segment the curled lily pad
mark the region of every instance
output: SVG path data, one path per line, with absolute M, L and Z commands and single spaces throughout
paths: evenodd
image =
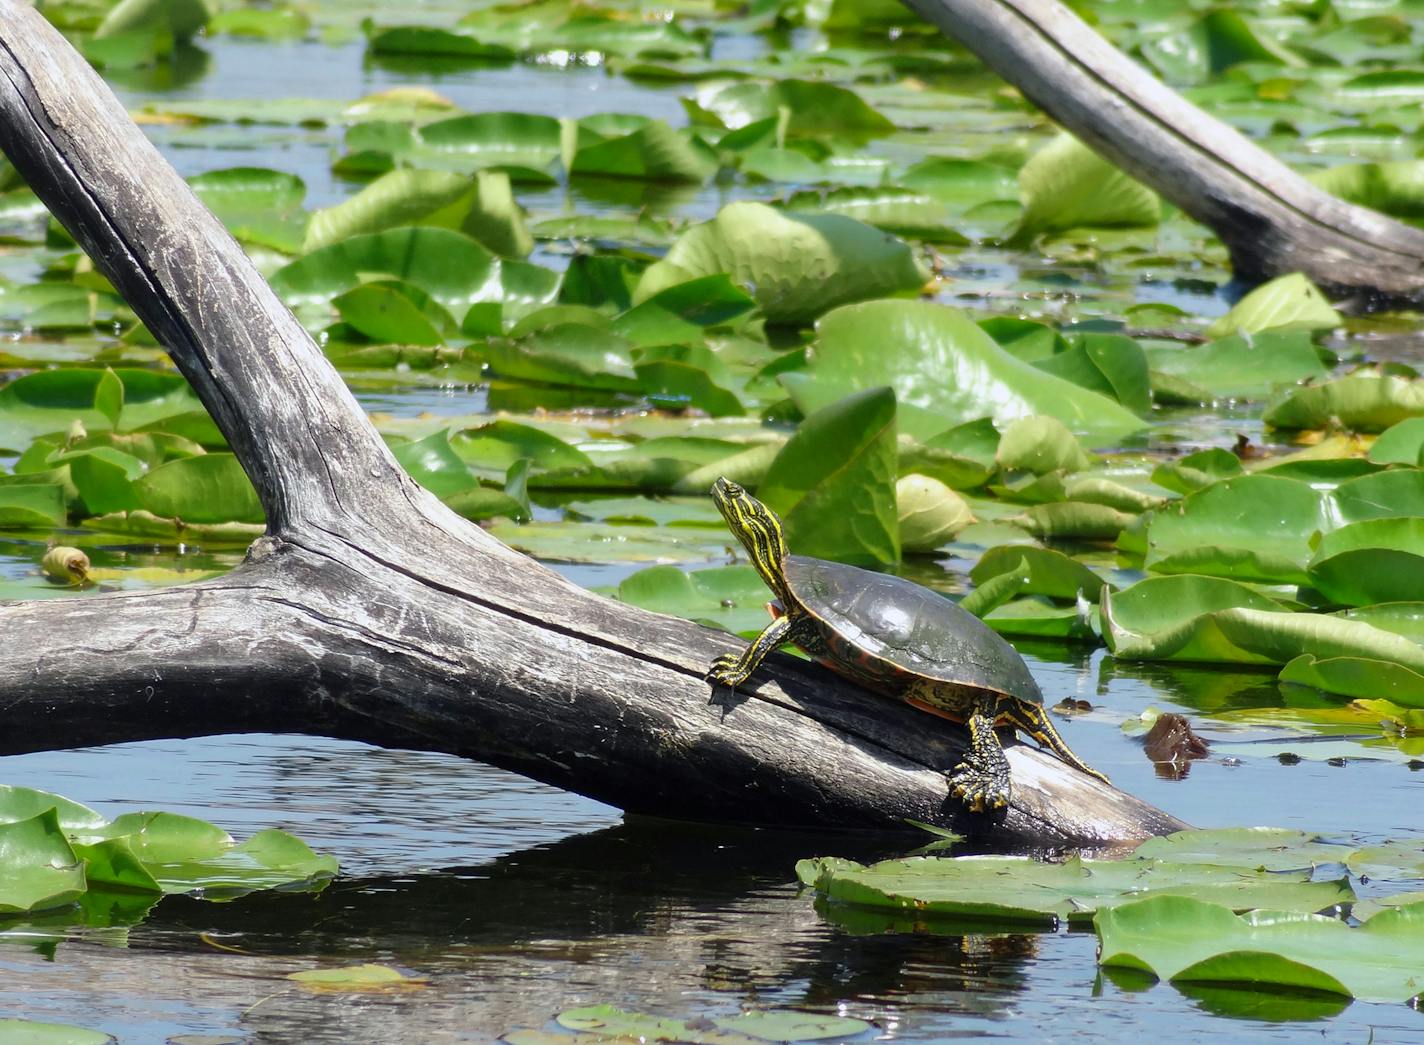
M 1270 425 L 1284 429 L 1317 429 L 1340 425 L 1357 432 L 1381 432 L 1407 419 L 1424 415 L 1424 379 L 1385 374 L 1374 370 L 1362 370 L 1340 378 L 1294 390 L 1272 404 L 1265 413 L 1264 420 Z
M 726 128 L 739 128 L 763 119 L 777 117 L 785 121 L 783 134 L 790 137 L 829 137 L 862 142 L 894 132 L 894 124 L 863 101 L 855 92 L 833 84 L 789 79 L 768 84 L 749 82 L 710 86 L 697 92 L 696 101 L 700 113 L 713 115 Z
M 1221 337 L 1231 334 L 1252 334 L 1269 329 L 1326 330 L 1340 325 L 1342 317 L 1328 302 L 1318 288 L 1305 275 L 1294 273 L 1274 279 L 1251 291 L 1226 314 L 1213 322 L 1207 329 L 1208 336 Z
M 967 504 L 959 494 L 934 478 L 917 474 L 910 474 L 899 479 L 895 486 L 901 546 L 905 552 L 930 552 L 947 543 L 961 530 L 975 520 Z
M 751 287 L 751 294 L 770 322 L 803 323 L 845 302 L 916 290 L 927 280 L 907 245 L 894 237 L 855 220 L 838 215 L 809 215 L 786 213 L 759 203 L 741 202 L 725 206 L 713 221 L 693 227 L 683 234 L 663 258 L 644 273 L 634 297 L 639 303 L 678 283 L 706 275 L 726 272 L 738 286 Z
M 1380 434 L 1369 449 L 1369 460 L 1381 464 L 1399 463 L 1413 465 L 1424 463 L 1424 417 L 1415 417 L 1398 422 Z
M 1349 657 L 1393 661 L 1415 672 L 1424 671 L 1424 648 L 1407 638 L 1359 620 L 1332 615 L 1288 611 L 1246 586 L 1215 578 L 1182 576 L 1149 578 L 1117 594 L 1102 593 L 1104 636 L 1113 654 L 1124 659 L 1200 661 L 1283 665 L 1306 653 L 1319 658 Z
M 1015 239 L 1023 243 L 1040 234 L 1081 227 L 1154 226 L 1161 220 L 1161 202 L 1155 193 L 1065 133 L 1037 152 L 1021 170 L 1019 177 L 1024 209 Z
M 1047 416 L 1035 416 L 1016 420 L 1006 427 L 1000 441 L 995 461 L 1006 471 L 1024 470 L 1039 474 L 1056 471 L 1077 471 L 1086 468 L 1090 462 L 1088 456 L 1070 430 L 1058 418 Z
M 1424 518 L 1370 518 L 1323 534 L 1309 566 L 1311 584 L 1336 603 L 1357 606 L 1413 599 L 1424 589 Z
M 68 904 L 84 892 L 86 887 L 83 863 L 70 847 L 55 810 L 50 808 L 29 817 L 0 823 L 0 913 L 31 911 Z

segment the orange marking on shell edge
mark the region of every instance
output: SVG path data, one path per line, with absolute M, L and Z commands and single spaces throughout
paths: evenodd
M 960 725 L 965 724 L 965 719 L 961 716 L 956 716 L 914 697 L 906 697 L 905 702 L 920 710 Z

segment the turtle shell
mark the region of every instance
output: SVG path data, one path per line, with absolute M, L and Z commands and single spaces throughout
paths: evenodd
M 818 559 L 792 555 L 785 559 L 785 573 L 790 590 L 817 626 L 824 649 L 807 651 L 822 656 L 833 669 L 875 689 L 898 694 L 924 678 L 966 688 L 985 690 L 1041 705 L 1043 696 L 1022 658 L 1009 643 L 975 617 L 944 596 L 906 579 Z

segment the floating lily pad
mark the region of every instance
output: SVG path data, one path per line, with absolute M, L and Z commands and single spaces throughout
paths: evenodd
M 1238 916 L 1222 905 L 1183 897 L 1154 897 L 1099 913 L 1094 922 L 1100 940 L 1100 963 L 1150 971 L 1163 979 L 1220 983 L 1245 982 L 1258 989 L 1325 991 L 1367 1000 L 1401 1002 L 1418 995 L 1424 903 L 1382 911 L 1355 929 L 1335 918 L 1267 911 Z
M 1303 275 L 1296 273 L 1276 278 L 1250 292 L 1227 313 L 1213 322 L 1207 331 L 1208 336 L 1221 337 L 1231 334 L 1252 334 L 1269 329 L 1326 330 L 1339 326 L 1343 318 L 1328 302 L 1318 288 Z
M 1141 899 L 1146 894 L 1214 900 L 1240 911 L 1265 906 L 1312 912 L 1352 901 L 1354 894 L 1345 880 L 1311 882 L 1308 873 L 1246 871 L 1241 868 L 1149 860 L 1086 860 L 1075 857 L 1058 864 L 1017 857 L 915 857 L 866 866 L 842 859 L 803 860 L 796 866 L 799 877 L 833 902 L 910 911 L 918 918 L 949 917 L 1018 921 L 1050 928 L 1061 919 L 1085 924 L 1097 912 Z
M 1424 415 L 1424 379 L 1384 374 L 1374 370 L 1362 370 L 1340 378 L 1294 390 L 1272 404 L 1263 417 L 1268 424 L 1285 429 L 1317 429 L 1340 425 L 1352 431 L 1381 432 L 1408 419 Z
M 293 980 L 304 988 L 318 993 L 356 993 L 379 992 L 421 989 L 427 984 L 426 978 L 410 976 L 386 965 L 368 963 L 360 965 L 326 969 L 305 970 L 287 974 L 287 979 Z

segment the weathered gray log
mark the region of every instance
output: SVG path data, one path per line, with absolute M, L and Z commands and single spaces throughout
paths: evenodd
M 1022 843 L 1103 843 L 1175 830 L 1180 822 L 1027 746 L 1011 748 L 1015 799 L 1003 820 L 986 826 L 949 799 L 941 770 L 959 761 L 964 737 L 911 709 L 871 697 L 816 667 L 780 657 L 747 692 L 714 696 L 701 671 L 737 640 L 693 624 L 615 604 L 572 585 L 458 517 L 404 474 L 319 350 L 229 236 L 146 139 L 83 59 L 33 11 L 16 0 L 0 0 L 0 142 L 16 166 L 163 343 L 206 405 L 255 483 L 269 526 L 240 568 L 219 580 L 168 590 L 0 605 L 0 753 L 239 731 L 301 732 L 458 754 L 489 762 L 639 813 L 736 822 L 892 829 L 910 818 Z
M 966 46 L 1058 123 L 1209 228 L 1228 246 L 1236 277 L 1248 283 L 1295 271 L 1303 272 L 1345 305 L 1364 309 L 1424 301 L 1424 232 L 1367 209 L 1351 205 L 1319 189 L 1221 121 L 1205 113 L 1130 60 L 1057 0 L 905 0 L 908 6 Z

